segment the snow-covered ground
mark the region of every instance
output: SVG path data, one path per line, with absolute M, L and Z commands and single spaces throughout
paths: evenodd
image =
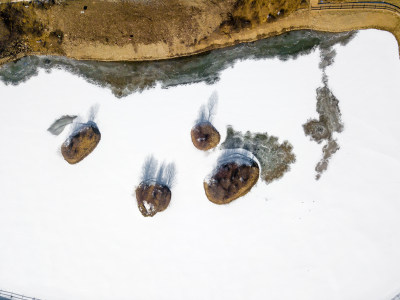
M 345 129 L 337 138 L 341 148 L 332 159 L 328 170 L 318 182 L 314 178 L 314 168 L 321 156 L 321 146 L 304 135 L 302 126 L 310 117 L 317 117 L 315 90 L 321 83 L 318 52 L 284 62 L 278 60 L 244 61 L 223 72 L 216 85 L 195 84 L 165 89 L 156 88 L 118 100 L 110 92 L 63 71 L 44 72 L 19 86 L 6 86 L 0 82 L 0 240 L 0 289 L 49 300 L 124 299 L 221 299 L 387 300 L 400 292 L 400 174 L 399 101 L 400 63 L 395 38 L 385 31 L 363 30 L 345 47 L 337 46 L 336 62 L 327 69 L 331 89 L 339 100 Z M 215 89 L 219 94 L 219 103 L 214 125 L 225 138 L 227 125 L 233 125 L 235 130 L 267 132 L 291 143 L 297 158 L 290 171 L 280 180 L 267 185 L 260 181 L 249 194 L 223 207 L 207 201 L 203 188 L 203 179 L 211 172 L 220 150 L 204 154 L 191 145 L 190 131 L 199 109 Z M 152 218 L 145 218 L 139 213 L 133 193 L 139 180 L 142 163 L 150 153 L 160 160 L 175 161 L 178 173 L 169 208 Z M 94 103 L 101 105 L 96 121 L 103 137 L 95 151 L 77 165 L 70 165 L 63 160 L 59 149 L 68 132 L 56 137 L 45 131 L 54 120 L 64 114 L 85 114 Z

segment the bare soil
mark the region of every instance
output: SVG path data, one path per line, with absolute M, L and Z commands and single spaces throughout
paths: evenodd
M 136 61 L 166 59 L 186 56 L 278 35 L 291 30 L 309 29 L 323 31 L 340 32 L 368 28 L 373 28 L 391 31 L 400 42 L 400 19 L 398 14 L 389 11 L 360 9 L 324 11 L 310 10 L 309 0 L 177 0 L 135 1 L 119 0 L 113 1 L 89 0 L 57 0 L 57 4 L 47 5 L 40 5 L 35 2 L 21 2 L 9 4 L 0 4 L 0 64 L 15 60 L 27 55 L 60 55 L 76 59 L 111 61 Z
M 219 28 L 220 24 L 233 8 L 235 0 L 219 1 L 211 1 L 207 0 L 191 1 L 170 0 L 166 1 L 100 1 L 74 0 L 46 6 L 25 2 L 26 3 L 0 4 L 0 31 L 2 39 L 6 40 L 0 52 L 0 57 L 34 53 L 63 55 L 76 54 L 80 46 L 89 47 L 103 46 L 96 51 L 104 51 L 110 47 L 115 48 L 128 47 L 133 53 L 138 46 L 151 46 L 146 48 L 149 52 L 158 51 L 155 47 L 167 48 L 175 44 L 182 45 L 183 48 L 205 39 L 214 31 Z
M 62 55 L 83 59 L 122 60 L 136 60 L 140 57 L 145 59 L 186 55 L 190 52 L 196 52 L 196 48 L 207 50 L 210 36 L 226 36 L 245 28 L 252 28 L 262 23 L 271 22 L 290 14 L 301 6 L 301 0 L 200 0 L 196 1 L 186 0 L 132 1 L 119 0 L 115 1 L 107 1 L 67 0 L 45 5 L 34 2 L 21 2 L 9 4 L 0 4 L 0 31 L 3 42 L 0 49 L 0 61 L 11 60 L 29 54 L 47 54 Z

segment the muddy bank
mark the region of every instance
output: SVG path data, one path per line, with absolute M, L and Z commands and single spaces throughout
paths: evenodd
M 79 76 L 91 83 L 108 88 L 118 97 L 126 96 L 134 92 L 145 90 L 159 84 L 164 88 L 181 84 L 203 82 L 212 84 L 219 80 L 220 73 L 240 60 L 250 59 L 255 60 L 269 58 L 277 58 L 281 60 L 295 59 L 300 55 L 308 54 L 316 48 L 325 49 L 339 43 L 345 45 L 355 34 L 354 32 L 340 33 L 328 33 L 305 30 L 300 31 L 293 31 L 274 37 L 250 43 L 246 43 L 231 47 L 211 51 L 198 55 L 168 60 L 145 62 L 107 62 L 74 60 L 63 57 L 53 56 L 29 56 L 14 62 L 6 64 L 0 67 L 0 79 L 3 83 L 16 85 L 27 80 L 32 77 L 37 75 L 40 69 L 48 71 L 55 69 L 62 69 Z
M 186 0 L 154 1 L 99 1 L 89 2 L 82 0 L 77 0 L 48 5 L 26 3 L 0 4 L 0 64 L 29 55 L 58 55 L 81 60 L 122 61 L 137 61 L 166 59 L 192 55 L 245 42 L 255 41 L 294 30 L 305 29 L 338 32 L 368 28 L 375 28 L 391 31 L 399 41 L 400 32 L 399 16 L 389 11 L 354 10 L 332 11 L 311 11 L 308 1 L 294 0 L 281 1 L 249 0 L 226 0 L 214 1 L 210 0 L 190 1 Z

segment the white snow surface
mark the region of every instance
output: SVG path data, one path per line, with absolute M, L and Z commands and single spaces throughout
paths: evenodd
M 61 70 L 45 73 L 17 86 L 0 85 L 0 238 L 0 289 L 49 300 L 214 299 L 387 300 L 400 292 L 400 135 L 399 101 L 400 63 L 396 39 L 388 32 L 370 30 L 359 32 L 356 38 L 346 46 L 337 46 L 336 62 L 327 71 L 330 87 L 340 102 L 345 129 L 337 138 L 341 148 L 333 157 L 327 172 L 316 182 L 314 168 L 321 156 L 322 147 L 304 135 L 302 126 L 310 117 L 317 117 L 315 89 L 321 85 L 321 72 L 318 68 L 319 52 L 284 62 L 278 60 L 242 61 L 222 73 L 220 81 L 213 85 L 195 84 L 165 89 L 156 88 L 118 100 L 108 90 L 89 84 L 82 79 Z M 261 181 L 246 196 L 227 205 L 219 206 L 208 201 L 203 191 L 203 179 L 214 169 L 220 150 L 204 153 L 191 144 L 190 131 L 200 107 L 215 89 L 219 96 L 218 110 L 213 123 L 225 140 L 227 124 L 233 125 L 235 130 L 265 132 L 288 140 L 293 146 L 297 161 L 282 179 L 267 185 Z M 67 114 L 85 114 L 95 102 L 100 106 L 96 121 L 103 137 L 95 151 L 77 165 L 68 165 L 58 151 L 68 133 L 54 136 L 45 131 L 55 118 Z M 139 211 L 133 193 L 139 183 L 142 164 L 149 155 L 177 163 L 177 180 L 168 209 L 151 218 L 144 218 Z

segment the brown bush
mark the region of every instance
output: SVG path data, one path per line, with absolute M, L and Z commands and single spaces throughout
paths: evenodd
M 204 187 L 207 198 L 212 202 L 218 204 L 226 204 L 248 193 L 256 183 L 259 177 L 259 166 L 253 159 L 250 164 L 240 164 L 233 162 L 223 164 L 217 168 L 209 180 L 204 182 Z
M 95 149 L 99 142 L 101 138 L 100 132 L 96 126 L 91 124 L 86 125 L 88 126 L 84 126 L 72 135 L 65 141 L 61 147 L 61 152 L 64 158 L 67 162 L 71 164 L 75 164 L 81 161 L 87 156 Z
M 201 123 L 194 126 L 191 131 L 191 138 L 194 145 L 197 149 L 201 150 L 206 151 L 215 147 L 219 144 L 220 140 L 220 135 L 216 128 L 210 123 L 208 122 L 204 122 L 206 123 Z
M 157 213 L 165 210 L 168 206 L 170 202 L 171 198 L 171 192 L 169 188 L 165 185 L 161 185 L 156 183 L 148 183 L 142 182 L 136 189 L 136 196 L 138 207 L 143 216 L 148 217 L 152 217 Z

